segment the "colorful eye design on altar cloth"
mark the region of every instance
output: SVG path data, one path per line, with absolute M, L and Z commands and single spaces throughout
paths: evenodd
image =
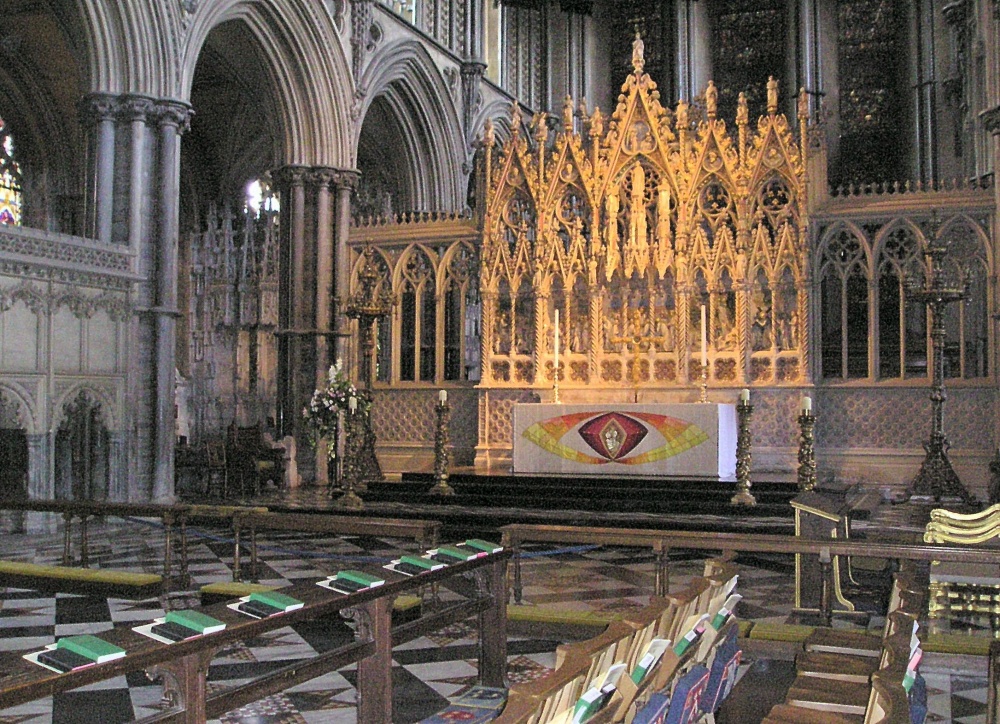
M 673 457 L 697 446 L 709 439 L 704 431 L 692 423 L 672 417 L 647 412 L 581 412 L 551 418 L 533 424 L 524 431 L 523 436 L 546 451 L 568 460 L 588 464 L 606 464 L 612 462 L 628 465 L 646 464 Z

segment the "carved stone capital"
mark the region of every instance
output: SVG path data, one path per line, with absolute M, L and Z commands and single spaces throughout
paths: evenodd
M 88 125 L 92 125 L 104 121 L 113 119 L 118 107 L 118 97 L 114 95 L 105 93 L 92 93 L 83 97 L 78 104 L 81 121 Z
M 151 115 L 162 126 L 172 126 L 176 128 L 178 134 L 182 134 L 190 129 L 190 120 L 194 113 L 190 105 L 180 101 L 170 100 L 161 100 L 154 105 Z
M 305 182 L 314 187 L 325 187 L 329 188 L 333 182 L 337 173 L 337 169 L 329 167 L 314 167 L 305 172 Z
M 357 188 L 361 175 L 359 171 L 351 169 L 340 169 L 335 172 L 333 179 L 334 186 L 338 189 L 342 189 L 346 188 L 353 189 Z
M 304 185 L 306 176 L 310 169 L 304 166 L 288 165 L 272 171 L 272 178 L 275 184 L 279 188 L 284 188 Z
M 980 113 L 980 117 L 983 123 L 984 128 L 994 135 L 1000 135 L 1000 104 Z
M 154 100 L 148 97 L 132 95 L 121 97 L 118 104 L 117 115 L 119 120 L 130 122 L 145 122 L 147 118 L 152 113 L 155 106 Z

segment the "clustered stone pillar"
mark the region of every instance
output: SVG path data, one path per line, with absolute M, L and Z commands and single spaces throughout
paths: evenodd
M 348 245 L 351 219 L 351 195 L 358 182 L 359 174 L 355 171 L 340 171 L 334 179 L 336 191 L 336 213 L 334 247 L 334 265 L 333 269 L 335 310 L 334 328 L 338 333 L 335 343 L 335 352 L 334 357 L 346 360 L 350 358 L 346 341 L 349 322 L 344 315 L 344 305 L 349 295 L 350 271 L 350 258 Z
M 357 176 L 356 172 L 324 167 L 286 166 L 272 173 L 276 186 L 282 197 L 281 232 L 282 243 L 279 278 L 279 325 L 278 394 L 280 435 L 296 434 L 301 431 L 301 411 L 315 387 L 324 383 L 328 368 L 336 359 L 345 357 L 339 335 L 342 329 L 337 301 L 348 282 L 350 273 L 347 249 L 350 215 L 350 192 Z M 327 472 L 321 455 L 315 459 L 315 480 L 326 480 Z M 301 461 L 308 475 L 309 464 L 304 456 Z
M 180 312 L 177 306 L 180 150 L 179 136 L 189 129 L 191 110 L 187 104 L 168 101 L 157 104 L 153 115 L 156 121 L 159 140 L 158 159 L 158 182 L 155 193 L 156 222 L 158 226 L 155 236 L 157 245 L 156 264 L 155 305 L 150 311 L 155 319 L 156 332 L 155 405 L 155 468 L 152 499 L 156 501 L 172 500 L 174 494 L 175 382 L 176 323 Z
M 136 315 L 130 320 L 137 343 L 129 352 L 127 375 L 128 397 L 134 401 L 122 414 L 122 429 L 110 432 L 122 442 L 111 463 L 122 470 L 111 470 L 113 498 L 125 500 L 172 500 L 174 493 L 174 454 L 175 432 L 174 409 L 176 324 L 181 311 L 177 308 L 180 147 L 180 136 L 188 129 L 192 111 L 188 104 L 174 99 L 156 99 L 144 96 L 96 93 L 85 96 L 80 103 L 81 118 L 87 132 L 85 235 L 103 242 L 127 247 L 135 251 L 135 272 L 139 278 L 134 299 Z

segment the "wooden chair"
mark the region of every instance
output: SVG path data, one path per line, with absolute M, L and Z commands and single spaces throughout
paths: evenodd
M 270 481 L 279 486 L 283 483 L 284 452 L 279 448 L 273 448 L 265 444 L 262 428 L 260 424 L 243 427 L 237 426 L 234 421 L 227 430 L 227 447 L 228 475 L 238 481 L 241 497 L 256 496 L 263 482 Z

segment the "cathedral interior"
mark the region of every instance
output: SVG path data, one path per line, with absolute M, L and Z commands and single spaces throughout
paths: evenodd
M 753 478 L 872 492 L 885 503 L 916 495 L 971 508 L 1000 501 L 998 192 L 994 167 L 1000 162 L 1000 5 L 997 0 L 5 0 L 0 6 L 0 500 L 169 505 L 214 490 L 217 456 L 228 454 L 218 499 L 278 489 L 292 507 L 331 499 L 331 489 L 431 472 L 445 486 L 448 466 L 473 476 L 506 476 L 515 464 L 515 409 L 533 404 L 729 405 L 750 392 L 740 446 L 752 439 Z M 57 516 L 27 514 L 12 525 L 23 536 L 17 551 L 44 559 L 59 547 Z M 349 384 L 333 432 L 315 425 L 308 409 L 316 389 Z M 750 479 L 749 447 L 737 447 L 737 476 Z M 520 667 L 543 649 L 521 641 Z M 68 698 L 55 707 L 73 722 Z

